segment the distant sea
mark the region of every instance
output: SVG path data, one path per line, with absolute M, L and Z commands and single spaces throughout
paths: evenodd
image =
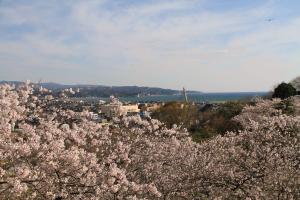
M 220 102 L 230 101 L 241 100 L 245 100 L 250 99 L 256 97 L 262 97 L 268 94 L 266 93 L 268 92 L 235 92 L 231 93 L 203 93 L 191 94 L 187 94 L 188 100 L 190 102 L 202 103 L 203 102 L 211 102 L 209 103 Z M 119 97 L 119 100 L 123 102 L 147 103 L 148 102 L 163 102 L 180 101 L 184 101 L 184 99 L 183 95 L 153 95 L 153 96 L 131 97 Z M 100 100 L 109 101 L 109 98 L 90 97 L 89 100 L 96 101 Z

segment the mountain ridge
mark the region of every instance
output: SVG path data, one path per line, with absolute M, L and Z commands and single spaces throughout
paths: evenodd
M 117 97 L 133 96 L 142 95 L 140 96 L 159 95 L 172 95 L 179 94 L 183 91 L 179 90 L 168 89 L 156 87 L 138 86 L 109 86 L 103 85 L 81 84 L 63 84 L 52 82 L 46 82 L 44 83 L 37 83 L 36 85 L 40 87 L 41 86 L 48 89 L 52 90 L 54 94 L 59 92 L 61 90 L 71 88 L 80 90 L 81 91 L 75 94 L 74 93 L 74 97 L 108 97 L 112 95 L 119 96 Z M 13 84 L 18 85 L 24 83 L 20 81 L 0 81 L 0 84 L 3 83 Z M 187 91 L 188 94 L 203 93 L 198 91 Z

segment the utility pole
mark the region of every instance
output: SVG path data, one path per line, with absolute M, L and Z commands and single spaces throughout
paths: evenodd
M 188 103 L 188 98 L 187 97 L 186 90 L 183 86 L 183 92 L 182 90 L 184 98 L 186 103 Z

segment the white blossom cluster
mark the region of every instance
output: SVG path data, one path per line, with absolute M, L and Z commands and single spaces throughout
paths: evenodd
M 112 127 L 103 127 L 87 119 L 87 112 L 79 113 L 68 111 L 54 110 L 45 112 L 44 109 L 51 98 L 33 96 L 31 87 L 25 85 L 19 88 L 15 88 L 8 85 L 0 85 L 0 199 L 126 199 L 130 200 L 147 199 L 300 199 L 300 176 L 299 172 L 300 156 L 300 117 L 284 115 L 273 106 L 280 100 L 269 101 L 261 100 L 254 106 L 247 106 L 236 119 L 244 126 L 244 130 L 234 133 L 229 133 L 224 136 L 218 136 L 201 144 L 193 142 L 186 131 L 175 126 L 171 129 L 167 129 L 162 123 L 156 120 L 142 120 L 139 116 L 126 117 L 116 121 Z M 75 122 L 61 121 L 57 116 L 71 119 L 80 117 L 81 121 Z M 38 119 L 38 123 L 31 123 L 33 118 Z

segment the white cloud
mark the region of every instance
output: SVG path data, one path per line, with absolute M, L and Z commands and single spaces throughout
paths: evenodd
M 264 19 L 274 12 L 273 3 L 262 4 L 258 7 L 247 9 L 213 11 L 200 9 L 208 1 L 178 1 L 156 1 L 150 4 L 119 6 L 108 8 L 106 4 L 110 1 L 68 1 L 60 7 L 60 4 L 40 3 L 25 6 L 14 5 L 10 7 L 0 8 L 0 16 L 4 16 L 0 24 L 28 24 L 34 27 L 34 31 L 21 33 L 16 41 L 0 41 L 0 53 L 7 56 L 1 59 L 0 63 L 26 67 L 30 70 L 44 66 L 58 71 L 58 66 L 62 70 L 73 69 L 75 74 L 86 70 L 95 72 L 86 76 L 79 76 L 69 77 L 68 81 L 73 82 L 99 83 L 111 85 L 128 84 L 146 85 L 175 88 L 180 88 L 184 84 L 187 88 L 212 91 L 235 90 L 265 90 L 280 79 L 288 79 L 300 72 L 295 66 L 300 65 L 300 60 L 294 55 L 289 56 L 283 49 L 286 44 L 298 45 L 299 49 L 300 18 L 289 19 L 282 22 L 267 23 Z M 15 57 L 13 62 L 7 61 Z

